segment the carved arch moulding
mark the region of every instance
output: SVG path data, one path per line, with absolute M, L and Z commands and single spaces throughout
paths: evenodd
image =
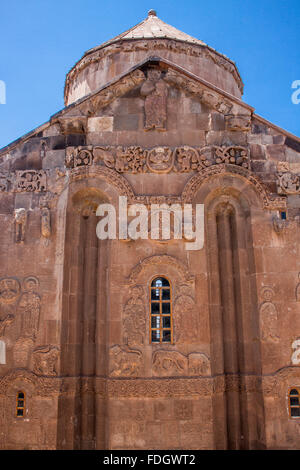
M 26 387 L 26 383 L 29 387 L 34 387 L 35 393 L 37 395 L 46 397 L 54 393 L 59 393 L 61 384 L 61 380 L 59 378 L 47 377 L 42 377 L 38 376 L 33 372 L 23 369 L 17 369 L 9 372 L 0 378 L 0 395 L 7 395 L 10 390 L 22 384 Z
M 195 279 L 193 275 L 191 275 L 187 266 L 183 263 L 174 257 L 169 255 L 154 255 L 140 261 L 132 270 L 127 280 L 129 285 L 132 285 L 137 283 L 141 275 L 150 267 L 155 276 L 156 271 L 161 271 L 162 267 L 164 271 L 168 268 L 172 268 L 176 270 L 177 274 L 183 284 L 187 284 L 189 285 L 194 284 Z
M 135 201 L 135 195 L 128 181 L 124 177 L 113 170 L 103 167 L 80 167 L 71 170 L 69 174 L 69 183 L 92 178 L 101 178 L 115 187 L 119 194 L 127 197 L 128 202 Z
M 182 194 L 182 203 L 192 203 L 193 200 L 196 193 L 207 180 L 217 176 L 222 176 L 227 174 L 236 176 L 252 188 L 253 188 L 258 197 L 261 202 L 263 209 L 272 211 L 286 208 L 286 199 L 287 198 L 271 194 L 262 182 L 247 168 L 226 163 L 221 164 L 223 165 L 216 165 L 208 168 L 190 178 L 185 187 Z

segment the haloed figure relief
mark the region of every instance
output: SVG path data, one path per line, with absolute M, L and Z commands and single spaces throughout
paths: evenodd
M 124 343 L 129 346 L 136 345 L 142 345 L 144 342 L 146 321 L 145 316 L 145 311 L 144 304 L 142 299 L 143 295 L 143 290 L 140 286 L 136 286 L 131 289 L 132 297 L 128 301 L 124 309 L 124 318 L 123 322 L 124 332 Z
M 161 77 L 162 73 L 159 69 L 150 68 L 147 73 L 147 79 L 141 87 L 141 95 L 146 97 L 145 100 L 145 130 L 157 129 L 158 130 L 166 130 L 167 108 L 167 85 Z
M 21 337 L 26 337 L 30 338 L 35 339 L 38 331 L 39 320 L 40 314 L 40 296 L 36 292 L 39 286 L 38 280 L 34 277 L 29 277 L 24 280 L 24 292 L 21 297 L 18 307 L 18 312 L 21 316 Z
M 175 331 L 176 343 L 194 343 L 198 341 L 199 335 L 199 314 L 198 309 L 193 298 L 189 294 L 190 292 L 188 286 L 182 286 L 180 289 L 179 297 L 177 297 L 174 310 Z
M 279 340 L 278 331 L 278 314 L 275 306 L 272 300 L 274 293 L 273 289 L 269 287 L 264 287 L 261 292 L 264 300 L 263 301 L 260 307 L 260 317 L 261 339 L 264 341 L 269 341 L 276 342 Z

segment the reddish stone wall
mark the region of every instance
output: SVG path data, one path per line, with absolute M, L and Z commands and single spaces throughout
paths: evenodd
M 3 449 L 105 448 L 114 449 L 168 448 L 181 449 L 272 448 L 299 448 L 298 419 L 289 417 L 288 398 L 289 388 L 300 387 L 296 340 L 300 339 L 299 300 L 300 141 L 254 115 L 250 108 L 169 67 L 151 76 L 145 65 L 142 71 L 135 71 L 90 98 L 59 113 L 40 131 L 3 150 L 0 155 L 0 216 L 3 229 L 0 233 L 0 340 L 5 342 L 5 362 L 0 364 L 0 444 Z M 118 208 L 119 195 L 128 197 L 128 203 L 200 203 L 205 205 L 205 247 L 198 251 L 186 251 L 185 240 L 128 240 L 99 241 L 96 236 L 96 208 L 102 202 L 110 202 Z M 171 282 L 174 325 L 174 344 L 149 344 L 149 282 L 156 276 L 165 276 Z M 16 417 L 16 395 L 21 389 L 27 395 L 24 417 Z

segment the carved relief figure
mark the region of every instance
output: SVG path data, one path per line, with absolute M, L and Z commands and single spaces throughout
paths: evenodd
M 186 294 L 190 291 L 189 290 L 188 286 L 183 286 L 180 291 L 180 296 L 176 300 L 174 308 L 175 336 L 176 343 L 194 343 L 198 341 L 199 335 L 199 313 L 196 305 L 194 300 L 191 296 Z
M 295 194 L 299 193 L 300 189 L 300 175 L 298 174 L 293 173 L 289 172 L 279 172 L 277 175 L 277 188 L 278 194 Z
M 135 376 L 139 375 L 142 365 L 142 355 L 141 351 L 129 349 L 128 347 L 122 347 L 117 345 L 110 348 L 110 376 Z
M 41 208 L 41 233 L 44 238 L 50 238 L 51 234 L 51 228 L 50 215 L 50 211 L 48 207 L 45 206 Z
M 18 308 L 18 312 L 21 317 L 21 337 L 26 337 L 35 339 L 38 329 L 40 313 L 40 296 L 36 292 L 39 285 L 38 280 L 34 277 L 29 277 L 24 280 L 24 292 L 21 297 L 19 303 Z
M 296 301 L 299 301 L 300 303 L 300 273 L 299 271 L 298 276 L 299 282 L 296 287 Z
M 36 348 L 33 352 L 34 372 L 40 375 L 56 376 L 57 372 L 56 365 L 59 353 L 58 348 L 49 346 L 41 346 L 43 347 Z
M 16 171 L 15 175 L 14 186 L 14 190 L 18 192 L 26 191 L 29 192 L 35 192 L 35 191 L 39 192 L 46 191 L 46 175 L 45 171 L 41 170 L 25 170 L 23 171 Z
M 152 149 L 148 152 L 147 161 L 147 165 L 150 171 L 158 173 L 165 173 L 169 172 L 172 168 L 174 159 L 174 152 L 168 147 L 157 147 Z
M 273 289 L 269 287 L 264 287 L 261 292 L 261 294 L 264 300 L 260 306 L 259 313 L 260 311 L 260 323 L 261 339 L 264 341 L 271 341 L 276 342 L 279 340 L 277 324 L 278 316 L 276 308 L 272 300 L 274 293 Z
M 28 368 L 29 367 L 29 363 L 32 350 L 34 346 L 34 342 L 32 338 L 20 337 L 16 342 L 14 345 L 13 349 L 13 353 L 14 363 L 16 367 L 24 368 Z
M 180 353 L 176 351 L 172 351 L 158 350 L 153 355 L 153 371 L 155 375 L 162 376 L 172 376 L 187 375 L 188 371 L 188 361 L 187 357 Z
M 210 361 L 208 357 L 203 353 L 191 353 L 188 357 L 189 374 L 192 375 L 199 376 L 210 375 L 211 371 L 210 366 Z
M 10 325 L 14 320 L 14 315 L 9 314 L 2 320 L 0 320 L 0 337 L 5 335 L 5 331 L 6 327 Z
M 154 375 L 161 376 L 201 376 L 210 375 L 211 371 L 209 358 L 203 353 L 191 353 L 186 356 L 176 351 L 157 350 L 153 355 L 152 362 Z
M 21 290 L 20 284 L 18 280 L 13 278 L 4 278 L 0 280 L 0 303 L 4 303 L 6 304 L 15 302 L 20 293 L 20 288 Z
M 25 237 L 25 233 L 27 217 L 27 211 L 23 208 L 19 208 L 14 211 L 15 223 L 15 239 L 16 243 L 24 242 Z
M 145 311 L 143 300 L 143 289 L 138 286 L 132 288 L 131 293 L 132 296 L 129 300 L 125 306 L 124 311 L 124 319 L 123 323 L 124 333 L 124 343 L 129 346 L 134 345 L 141 345 L 144 343 L 145 329 L 146 324 Z
M 292 350 L 294 351 L 291 358 L 291 361 L 293 365 L 299 365 L 300 363 L 300 339 L 296 339 L 292 344 Z
M 167 108 L 167 86 L 161 77 L 161 71 L 158 69 L 150 68 L 147 73 L 147 78 L 141 87 L 141 95 L 146 97 L 145 102 L 145 130 L 155 129 L 160 130 L 166 130 Z
M 176 149 L 175 154 L 176 152 L 177 167 L 177 171 L 182 172 L 196 171 L 200 171 L 201 169 L 211 165 L 211 162 L 207 158 L 209 152 L 205 147 L 200 151 L 188 146 L 184 146 Z M 211 155 L 211 149 L 210 152 Z

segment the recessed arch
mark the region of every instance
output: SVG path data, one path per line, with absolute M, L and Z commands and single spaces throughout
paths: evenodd
M 276 210 L 287 207 L 285 198 L 278 196 L 273 197 L 267 189 L 251 171 L 245 168 L 239 166 L 227 164 L 221 164 L 219 165 L 214 165 L 203 170 L 199 173 L 193 176 L 186 184 L 182 194 L 182 203 L 194 203 L 196 199 L 204 201 L 209 194 L 214 190 L 218 190 L 220 195 L 225 188 L 231 187 L 243 195 L 253 206 L 271 210 Z
M 212 333 L 211 342 L 212 374 L 224 375 L 225 385 L 223 416 L 224 428 L 220 425 L 220 416 L 214 416 L 216 448 L 242 449 L 247 448 L 256 448 L 257 444 L 264 446 L 264 426 L 263 397 L 261 387 L 257 387 L 253 396 L 251 392 L 243 393 L 239 389 L 234 389 L 230 386 L 231 380 L 242 381 L 244 376 L 253 374 L 260 376 L 262 372 L 260 346 L 254 339 L 259 335 L 259 319 L 257 306 L 258 302 L 255 282 L 253 276 L 255 272 L 255 259 L 253 251 L 251 216 L 252 209 L 262 212 L 263 208 L 254 191 L 250 190 L 232 175 L 221 175 L 223 176 L 200 186 L 195 201 L 202 200 L 206 206 L 206 248 L 209 270 L 210 324 Z M 248 407 L 251 401 L 257 403 L 255 412 Z

